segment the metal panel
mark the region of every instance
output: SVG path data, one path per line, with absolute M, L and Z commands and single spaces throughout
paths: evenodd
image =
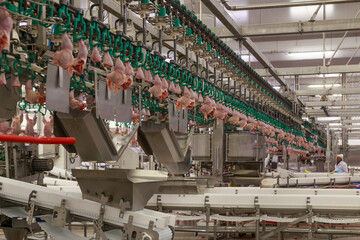
M 69 96 L 70 80 L 70 76 L 68 72 L 62 68 L 49 63 L 47 69 L 46 93 L 46 107 L 51 110 L 65 113 L 69 113 Z
M 93 170 L 73 169 L 72 172 L 76 178 L 83 194 L 84 198 L 95 201 L 100 202 L 102 194 L 110 198 L 109 202 L 107 204 L 118 208 L 121 201 L 125 202 L 123 203 L 129 202 L 129 209 L 134 211 L 143 209 L 147 202 L 153 195 L 155 193 L 157 193 L 162 182 L 167 180 L 167 173 L 158 171 L 148 170 L 133 170 L 119 169 L 97 170 Z
M 192 137 L 192 159 L 198 161 L 210 161 L 211 159 L 211 135 L 209 134 L 194 134 Z
M 11 81 L 7 81 L 7 85 L 5 86 L 1 86 L 0 89 L 0 122 L 10 120 L 16 113 L 16 107 L 17 103 L 20 99 L 20 89 L 15 89 L 11 87 Z
M 109 90 L 107 86 L 105 81 L 101 80 L 95 82 L 97 82 L 97 88 L 95 88 L 95 95 L 97 110 L 97 114 L 102 118 L 108 120 L 114 120 L 115 118 L 115 113 L 116 97 L 113 93 L 113 92 Z
M 96 117 L 96 107 L 91 112 L 72 110 L 69 114 L 56 112 L 56 116 L 60 121 L 66 132 L 68 136 L 75 137 L 76 139 L 75 147 L 80 156 L 83 161 L 95 161 L 99 162 L 112 161 L 117 160 L 119 156 L 106 128 L 102 120 Z
M 132 102 L 131 94 L 131 90 L 122 90 L 117 93 L 116 94 L 116 102 L 115 109 L 116 121 L 120 122 L 124 122 L 127 123 L 131 122 L 131 106 Z
M 187 133 L 188 131 L 188 109 L 183 109 L 185 110 L 180 110 L 179 117 L 179 130 L 177 130 L 181 133 Z
M 248 133 L 244 132 L 245 133 L 227 133 L 227 161 L 258 161 L 265 158 L 266 151 L 265 144 L 265 137 L 257 134 Z
M 168 110 L 169 124 L 169 128 L 176 132 L 178 131 L 178 126 L 179 128 L 178 122 L 179 118 L 178 117 L 179 112 L 177 110 L 175 106 L 175 103 L 171 101 L 169 101 L 168 106 Z
M 170 101 L 168 105 L 169 127 L 175 132 L 186 133 L 187 135 L 188 129 L 188 110 L 186 109 L 182 110 L 178 110 L 175 106 L 175 102 Z
M 183 174 L 187 172 L 190 166 L 190 152 L 188 149 L 188 142 L 187 140 L 188 136 L 183 134 L 176 136 L 167 123 L 161 123 L 159 124 L 151 122 L 143 122 L 141 127 L 139 129 L 138 139 L 141 146 L 147 149 L 148 152 L 152 152 L 158 162 L 164 164 L 168 171 L 172 173 L 179 174 Z

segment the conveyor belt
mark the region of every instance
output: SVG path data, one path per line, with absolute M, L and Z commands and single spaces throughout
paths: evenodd
M 37 206 L 51 210 L 55 207 L 61 205 L 61 201 L 65 199 L 65 207 L 73 215 L 84 217 L 90 219 L 98 219 L 100 210 L 100 203 L 82 199 L 80 194 L 76 193 L 68 193 L 36 185 L 2 177 L 0 177 L 1 188 L 0 193 L 0 197 L 5 199 L 24 204 L 28 204 L 29 197 L 32 191 L 36 191 L 36 198 L 33 199 Z M 122 218 L 119 217 L 120 213 L 120 209 L 108 206 L 105 206 L 104 222 L 118 226 L 122 226 L 127 223 L 130 216 L 133 216 L 133 225 L 148 229 L 149 220 L 154 222 L 154 230 L 158 232 L 161 239 L 172 239 L 172 232 L 169 226 L 175 226 L 175 216 L 145 209 L 138 211 L 125 211 Z
M 279 212 L 305 212 L 310 205 L 313 212 L 333 212 L 342 213 L 356 211 L 360 208 L 360 202 L 359 200 L 360 190 L 354 189 L 275 189 L 253 188 L 215 188 L 211 189 L 206 189 L 204 194 L 192 195 L 180 194 L 158 194 L 153 196 L 148 203 L 147 206 L 152 208 L 160 204 L 163 208 L 176 210 L 179 209 L 204 209 L 208 206 L 215 211 L 224 211 L 230 208 L 247 211 L 254 211 L 257 206 L 264 212 L 270 211 Z

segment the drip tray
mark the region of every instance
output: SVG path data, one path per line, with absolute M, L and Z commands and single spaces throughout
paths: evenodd
M 107 205 L 120 208 L 121 199 L 128 207 L 125 209 L 134 211 L 142 210 L 154 193 L 158 193 L 160 185 L 167 180 L 167 172 L 160 171 L 146 170 L 113 169 L 101 170 L 73 169 L 72 172 L 73 176 L 76 177 L 82 192 L 84 198 L 92 201 L 101 202 L 101 196 L 103 195 L 109 198 Z

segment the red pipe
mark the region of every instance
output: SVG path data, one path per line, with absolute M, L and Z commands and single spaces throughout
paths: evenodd
M 0 142 L 20 142 L 25 143 L 44 144 L 64 144 L 66 145 L 75 144 L 75 138 L 73 137 L 58 137 L 50 138 L 38 137 L 24 136 L 12 135 L 4 134 L 0 134 Z

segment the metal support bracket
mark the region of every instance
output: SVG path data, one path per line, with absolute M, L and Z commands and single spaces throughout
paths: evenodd
M 64 227 L 67 222 L 69 214 L 69 209 L 68 211 L 65 207 L 65 199 L 62 199 L 61 204 L 59 207 L 54 207 L 54 209 L 52 217 L 52 225 L 62 227 Z
M 255 236 L 256 234 L 256 240 L 260 240 L 260 216 L 261 216 L 259 200 L 258 196 L 255 196 L 254 200 L 254 204 L 256 220 L 255 219 L 256 225 L 256 231 Z
M 31 226 L 33 219 L 35 207 L 35 201 L 37 192 L 36 191 L 32 191 L 29 195 L 27 207 L 28 214 L 27 219 L 27 223 L 30 227 Z
M 158 209 L 157 210 L 161 212 L 163 211 L 163 209 L 161 199 L 161 195 L 157 195 L 157 207 Z
M 100 207 L 99 217 L 98 219 L 94 221 L 96 236 L 95 235 L 95 240 L 100 240 L 100 238 L 103 240 L 108 240 L 104 233 L 102 229 L 104 216 L 106 203 L 109 201 L 109 197 L 103 194 L 101 195 L 100 204 L 101 204 Z
M 131 223 L 133 223 L 133 217 L 131 214 L 129 217 L 128 223 L 124 224 L 124 232 L 123 239 L 127 239 L 140 240 L 145 239 L 154 240 L 158 240 L 159 238 L 159 233 L 153 230 L 154 226 L 154 222 L 152 221 L 149 222 L 148 229 L 143 228 L 135 226 Z
M 209 202 L 209 196 L 205 196 L 204 205 L 205 205 L 206 221 L 206 239 L 209 239 L 209 224 L 210 220 L 211 208 Z
M 312 220 L 313 214 L 311 202 L 311 198 L 309 197 L 307 197 L 306 204 L 307 208 L 308 222 L 309 226 L 308 239 L 312 239 L 313 237 L 313 233 L 315 229 L 313 229 Z
M 119 217 L 122 218 L 124 217 L 124 214 L 127 209 L 131 209 L 131 203 L 129 201 L 125 201 L 122 199 L 121 199 L 119 204 L 120 208 L 120 210 Z

